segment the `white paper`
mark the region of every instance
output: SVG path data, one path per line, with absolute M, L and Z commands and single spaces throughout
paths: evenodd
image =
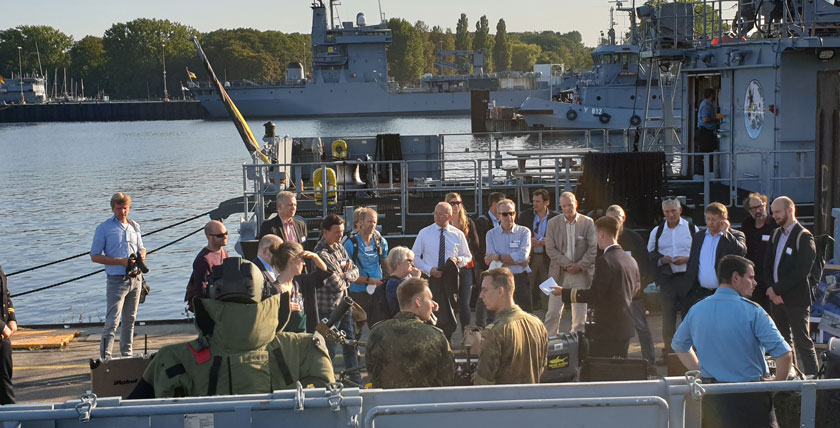
M 368 294 L 372 295 L 374 294 L 376 289 L 376 285 L 367 285 L 366 290 Z
M 549 296 L 552 295 L 552 287 L 559 286 L 556 282 L 553 277 L 549 277 L 549 278 L 539 285 L 539 289 L 544 293 Z
M 494 269 L 503 267 L 503 263 L 501 261 L 495 260 L 497 261 L 492 261 L 488 267 L 488 271 L 490 269 Z

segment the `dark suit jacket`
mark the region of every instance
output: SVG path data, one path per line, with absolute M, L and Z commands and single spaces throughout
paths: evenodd
M 774 292 L 782 297 L 786 306 L 793 307 L 808 307 L 811 303 L 811 288 L 808 277 L 816 255 L 816 249 L 813 235 L 797 222 L 793 227 L 783 250 L 778 267 L 778 281 L 773 281 L 773 269 L 776 253 L 776 248 L 782 233 L 782 228 L 777 228 L 773 233 L 764 264 L 766 283 L 773 288 Z
M 473 260 L 479 272 L 487 271 L 488 266 L 484 263 L 484 258 L 486 251 L 486 236 L 487 232 L 495 227 L 491 219 L 485 214 L 478 217 L 475 221 L 476 230 L 479 243 L 477 254 L 473 253 Z
M 630 307 L 633 296 L 637 294 L 640 287 L 640 277 L 637 263 L 619 244 L 610 248 L 600 257 L 596 259 L 592 284 L 589 289 L 581 289 L 575 290 L 564 288 L 562 292 L 562 298 L 565 303 L 570 303 L 573 292 L 578 303 L 589 303 L 593 310 L 595 322 L 591 330 L 587 327 L 587 334 L 595 340 L 622 340 L 634 337 L 636 333 Z
M 273 234 L 278 236 L 284 240 L 284 242 L 288 240 L 285 233 L 282 225 L 282 221 L 276 214 L 275 216 L 263 222 L 260 228 L 260 233 L 257 239 L 260 239 L 268 234 Z M 297 235 L 298 241 L 303 245 L 307 236 L 307 228 L 305 222 L 301 220 L 293 218 L 293 224 Z
M 520 213 L 517 217 L 516 223 L 530 229 L 532 238 L 535 234 L 533 228 L 536 215 L 535 211 L 531 209 Z M 547 214 L 546 229 L 548 220 L 560 214 L 559 213 L 550 209 L 549 209 Z M 533 254 L 534 247 L 532 245 L 531 254 Z
M 694 234 L 684 283 L 680 284 L 677 291 L 686 297 L 692 288 L 701 286 L 697 281 L 699 269 L 699 261 L 701 249 L 706 236 L 706 231 L 699 231 Z M 724 231 L 717 246 L 715 258 L 715 269 L 719 261 L 726 255 L 733 255 L 744 256 L 746 253 L 746 241 L 743 233 L 735 229 L 731 229 L 727 231 Z

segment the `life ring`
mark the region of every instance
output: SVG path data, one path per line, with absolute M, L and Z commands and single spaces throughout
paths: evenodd
M 330 200 L 329 203 L 337 203 L 337 178 L 335 170 L 331 168 L 326 168 L 327 182 L 327 196 Z M 322 205 L 323 189 L 323 181 L 324 167 L 315 170 L 312 177 L 314 193 L 314 196 L 317 204 Z
M 567 120 L 572 121 L 576 120 L 577 116 L 578 116 L 576 111 L 572 109 L 571 109 L 566 112 L 566 116 Z
M 611 117 L 609 114 L 605 113 L 601 113 L 598 117 L 600 122 L 603 124 L 607 124 L 610 121 Z
M 348 155 L 348 146 L 345 140 L 341 139 L 337 139 L 332 144 L 332 156 L 333 160 L 343 160 L 347 159 Z
M 633 126 L 637 126 L 641 123 L 641 119 L 639 115 L 633 114 L 630 119 L 630 124 Z

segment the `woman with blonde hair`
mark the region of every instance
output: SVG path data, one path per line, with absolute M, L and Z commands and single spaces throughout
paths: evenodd
M 475 223 L 472 219 L 467 216 L 461 195 L 456 192 L 450 192 L 445 197 L 445 202 L 449 203 L 453 213 L 450 224 L 463 232 L 467 240 L 470 253 L 474 255 L 479 254 L 479 239 Z M 470 304 L 472 288 L 475 283 L 475 264 L 473 260 L 459 271 L 458 311 L 462 329 L 471 323 L 471 317 Z

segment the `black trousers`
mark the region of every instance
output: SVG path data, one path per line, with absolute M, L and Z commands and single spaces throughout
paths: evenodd
M 774 410 L 772 397 L 770 393 L 764 392 L 757 392 L 753 393 L 723 394 L 705 394 L 702 399 L 702 428 L 751 428 L 778 427 Z
M 11 404 L 15 404 L 15 399 L 12 381 L 13 368 L 12 357 L 12 348 L 9 338 L 0 341 L 0 362 L 2 363 L 2 367 L 0 367 L 0 405 Z
M 514 275 L 514 281 L 515 285 L 514 296 L 515 303 L 525 312 L 531 312 L 533 308 L 532 301 L 532 296 L 530 286 L 529 276 L 527 272 L 524 272 Z
M 590 356 L 595 357 L 599 357 L 610 358 L 615 357 L 626 358 L 628 353 L 630 338 L 626 339 L 618 340 L 612 340 L 592 339 L 590 345 Z
M 787 305 L 774 305 L 772 309 L 772 317 L 779 331 L 787 343 L 792 345 L 795 350 L 795 360 L 799 369 L 803 371 L 806 375 L 816 375 L 818 371 L 818 365 L 817 358 L 813 341 L 810 336 L 809 329 L 810 307 L 791 307 Z
M 695 153 L 710 153 L 718 150 L 719 142 L 714 132 L 703 127 L 698 127 L 695 134 Z M 694 174 L 702 175 L 704 172 L 704 156 L 694 156 Z M 712 172 L 713 164 L 710 158 L 709 165 L 705 166 Z
M 677 319 L 678 313 L 682 319 L 687 312 L 687 308 L 690 307 L 690 301 L 677 290 L 684 278 L 684 273 L 673 275 L 666 280 L 661 280 L 656 283 L 660 288 L 660 297 L 662 305 L 662 329 L 664 346 L 663 351 L 663 357 L 672 352 L 671 347 L 671 342 L 676 331 Z

